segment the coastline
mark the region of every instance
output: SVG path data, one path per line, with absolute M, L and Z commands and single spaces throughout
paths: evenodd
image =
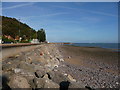
M 4 85 L 8 85 L 11 88 L 15 87 L 18 88 L 58 88 L 65 87 L 60 85 L 64 83 L 68 85 L 67 88 L 93 88 L 118 88 L 119 85 L 118 80 L 118 68 L 117 63 L 118 65 L 118 60 L 117 53 L 113 51 L 101 48 L 80 47 L 68 46 L 66 46 L 62 44 L 44 44 L 42 45 L 37 45 L 36 48 L 26 52 L 22 52 L 18 54 L 11 57 L 5 58 L 7 59 L 2 62 L 2 69 L 3 75 L 2 77 L 5 77 L 10 81 L 2 86 L 4 87 Z M 3 79 L 4 82 L 4 78 Z
M 95 48 L 101 48 L 115 51 L 119 52 L 120 51 L 119 44 L 120 43 L 70 43 L 66 44 L 63 44 L 67 46 L 81 47 Z
M 87 59 L 85 60 L 89 59 L 96 60 L 103 62 L 101 61 L 111 64 L 116 64 L 114 63 L 118 62 L 118 53 L 120 52 L 115 51 L 117 52 L 113 51 L 116 49 L 109 49 L 98 47 L 86 47 L 84 46 L 85 47 L 81 46 L 65 45 L 61 45 L 60 44 L 59 49 L 62 53 L 61 53 L 64 57 L 65 59 L 69 58 L 69 56 L 73 57 L 74 58 L 78 57 L 83 59 L 83 60 Z

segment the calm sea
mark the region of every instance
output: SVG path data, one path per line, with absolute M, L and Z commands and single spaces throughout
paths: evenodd
M 118 43 L 71 43 L 73 44 L 69 44 L 75 46 L 80 46 L 93 47 L 98 47 L 112 49 L 120 49 L 120 47 L 118 47 Z M 120 43 L 119 42 L 119 44 L 120 44 Z

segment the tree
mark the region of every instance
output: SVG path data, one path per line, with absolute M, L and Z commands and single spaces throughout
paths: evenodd
M 41 42 L 45 42 L 46 40 L 46 34 L 44 29 L 40 29 L 39 31 L 38 29 L 37 36 L 38 40 Z

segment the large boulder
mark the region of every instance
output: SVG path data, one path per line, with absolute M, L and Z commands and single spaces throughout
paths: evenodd
M 30 72 L 34 72 L 35 70 L 34 69 L 34 65 L 29 64 L 25 62 L 20 63 L 17 67 L 18 67 L 18 68 L 26 70 Z
M 42 78 L 34 78 L 34 80 L 33 80 L 35 88 L 44 88 L 45 80 Z
M 46 74 L 45 70 L 41 69 L 39 71 L 38 69 L 35 73 L 36 77 L 41 78 Z
M 29 86 L 27 79 L 21 76 L 17 75 L 12 75 L 14 76 L 11 76 L 9 83 L 10 88 L 30 88 L 30 84 Z
M 48 77 L 47 73 L 43 78 L 36 78 L 34 79 L 34 83 L 36 88 L 59 88 L 59 85 L 48 78 Z
M 30 81 L 31 80 L 35 77 L 35 76 L 34 72 L 30 72 L 26 70 L 17 68 L 15 68 L 14 71 L 15 74 L 18 74 L 22 76 L 26 77 L 26 79 Z
M 48 74 L 44 74 L 46 75 L 42 78 L 45 80 L 44 88 L 59 88 L 59 85 L 51 80 L 50 79 L 50 78 Z
M 63 81 L 68 81 L 68 79 L 65 75 L 58 71 L 50 71 L 52 72 L 48 72 L 48 74 L 52 81 L 57 82 L 55 83 L 59 84 Z
M 73 82 L 77 82 L 76 81 L 71 75 L 68 75 L 68 79 Z

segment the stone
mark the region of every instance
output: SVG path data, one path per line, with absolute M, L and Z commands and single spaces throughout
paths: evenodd
M 117 86 L 119 83 L 120 82 L 116 82 Z
M 68 75 L 69 80 L 75 82 L 77 81 L 70 75 Z
M 72 57 L 68 56 L 69 59 Z
M 47 74 L 42 78 L 36 78 L 34 79 L 34 83 L 37 89 L 38 88 L 59 88 L 59 85 L 55 83 L 51 80 L 49 79 Z
M 14 69 L 14 73 L 18 73 L 22 71 L 20 70 L 22 69 L 16 68 Z
M 14 76 L 11 76 L 9 84 L 10 88 L 30 88 L 30 84 L 29 86 L 27 79 L 21 76 L 17 75 L 12 75 Z
M 20 56 L 21 55 L 15 55 L 16 58 Z
M 69 75 L 65 73 L 64 73 L 65 76 Z
M 8 64 L 11 64 L 11 62 L 8 62 Z
M 15 74 L 19 74 L 25 76 L 26 76 L 29 77 L 27 76 L 34 77 L 35 76 L 33 72 L 29 72 L 29 71 L 23 69 L 15 68 L 14 71 Z
M 36 77 L 41 78 L 46 74 L 45 70 L 37 70 L 35 73 Z
M 64 75 L 62 74 L 58 71 L 52 71 L 47 73 L 50 75 L 51 80 L 58 84 L 63 81 L 67 81 L 69 79 Z
M 46 79 L 45 82 L 44 88 L 59 88 L 59 85 L 56 83 L 55 83 L 51 80 Z
M 26 62 L 32 63 L 32 61 L 31 57 L 28 57 L 26 60 Z
M 15 64 L 7 64 L 2 66 L 2 70 L 7 71 L 12 71 L 12 69 L 17 67 L 17 65 Z
M 83 83 L 71 82 L 70 81 L 69 88 L 85 88 L 85 84 L 84 86 Z
M 50 81 L 51 77 L 48 75 L 50 74 L 44 74 L 46 75 L 42 78 L 46 81 L 45 82 L 44 88 L 59 88 L 59 85 L 51 80 Z
M 45 79 L 49 79 L 48 76 L 48 74 L 45 74 L 43 78 Z
M 65 60 L 61 58 L 60 61 L 63 62 Z
M 43 56 L 44 55 L 43 52 L 40 52 L 40 56 Z
M 34 65 L 30 64 L 24 62 L 24 64 L 22 61 L 22 64 L 21 62 L 19 66 L 18 64 L 18 68 L 26 70 L 30 72 L 34 72 L 35 70 L 34 69 Z
M 34 81 L 33 79 L 35 87 L 38 88 L 44 88 L 45 80 L 42 78 L 34 78 Z
M 65 60 L 62 58 L 58 58 L 57 56 L 57 59 L 58 61 L 63 62 Z

